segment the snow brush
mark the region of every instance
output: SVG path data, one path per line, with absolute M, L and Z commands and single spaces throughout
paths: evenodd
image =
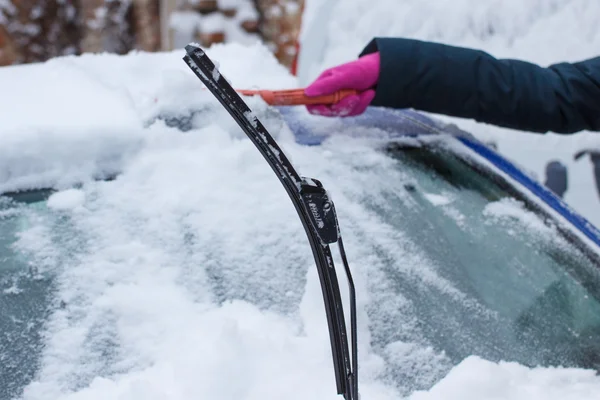
M 308 96 L 304 94 L 305 88 L 298 88 L 296 89 L 274 90 L 261 90 L 239 89 L 235 89 L 236 92 L 244 96 L 261 96 L 266 103 L 272 106 L 289 106 L 312 105 L 316 105 L 320 104 L 327 105 L 331 105 L 336 104 L 346 97 L 352 95 L 358 94 L 358 90 L 350 89 L 341 90 L 328 95 L 314 96 Z
M 327 192 L 319 180 L 300 176 L 272 136 L 239 95 L 220 73 L 205 51 L 195 44 L 185 46 L 186 54 L 183 59 L 196 75 L 228 112 L 260 152 L 277 176 L 288 194 L 299 216 L 310 244 L 318 272 L 325 308 L 333 359 L 337 393 L 343 395 L 346 400 L 359 400 L 358 375 L 356 305 L 354 284 L 343 245 L 334 205 Z M 348 281 L 350 308 L 351 352 L 349 349 L 343 305 L 330 245 L 337 243 L 340 255 Z
M 276 90 L 235 90 L 239 93 L 245 96 L 251 96 L 260 95 L 267 104 L 274 106 L 314 105 L 319 104 L 329 105 L 336 104 L 344 98 L 351 95 L 356 95 L 358 92 L 352 89 L 345 90 L 341 90 L 332 94 L 319 96 L 309 97 L 304 94 L 305 89 L 299 88 L 300 89 Z

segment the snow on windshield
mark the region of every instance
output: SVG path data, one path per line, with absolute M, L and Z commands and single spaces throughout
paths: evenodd
M 199 398 L 240 399 L 336 399 L 330 346 L 320 286 L 308 242 L 291 202 L 261 155 L 187 69 L 180 51 L 161 55 L 136 54 L 124 57 L 102 55 L 57 59 L 41 65 L 1 69 L 0 85 L 19 97 L 0 97 L 2 128 L 0 139 L 0 186 L 1 190 L 49 187 L 64 189 L 51 197 L 46 207 L 32 210 L 16 247 L 54 276 L 56 290 L 53 311 L 45 326 L 43 353 L 35 380 L 25 388 L 24 399 L 182 399 Z M 371 348 L 372 331 L 387 321 L 369 320 L 366 309 L 380 306 L 396 317 L 399 331 L 418 332 L 418 322 L 405 298 L 388 293 L 380 269 L 388 256 L 403 260 L 402 273 L 420 277 L 428 286 L 461 300 L 463 294 L 440 276 L 420 249 L 361 204 L 381 201 L 382 179 L 400 185 L 404 178 L 400 170 L 387 177 L 385 173 L 392 162 L 367 140 L 331 140 L 321 147 L 299 147 L 277 113 L 257 99 L 248 99 L 251 108 L 272 132 L 301 174 L 321 179 L 336 203 L 350 264 L 357 286 L 359 319 L 360 389 L 363 399 L 398 399 L 407 388 L 385 379 L 389 362 Z M 516 393 L 542 398 L 591 398 L 600 388 L 600 381 L 588 371 L 533 369 L 470 358 L 453 369 L 445 355 L 434 352 L 418 334 L 413 342 L 393 343 L 388 349 L 400 366 L 419 378 L 425 387 L 450 370 L 450 374 L 431 390 L 414 393 L 413 399 L 484 398 L 513 399 Z M 296 83 L 263 48 L 226 45 L 208 51 L 235 87 L 293 87 Z M 186 133 L 166 125 L 165 117 L 197 111 Z M 118 173 L 115 181 L 92 181 Z

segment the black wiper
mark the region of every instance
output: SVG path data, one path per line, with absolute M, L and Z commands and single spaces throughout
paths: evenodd
M 356 312 L 355 290 L 340 232 L 334 205 L 320 181 L 316 179 L 301 177 L 273 138 L 243 100 L 224 78 L 210 59 L 200 47 L 190 44 L 185 47 L 187 54 L 183 58 L 190 68 L 221 103 L 258 149 L 276 174 L 290 197 L 302 222 L 310 244 L 317 267 L 324 300 L 329 330 L 337 389 L 337 393 L 343 395 L 346 400 L 358 400 L 358 370 Z M 329 245 L 337 242 L 348 280 L 351 318 L 351 354 L 349 350 L 345 319 L 334 263 Z

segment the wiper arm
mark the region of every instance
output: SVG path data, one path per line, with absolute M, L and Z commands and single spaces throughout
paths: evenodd
M 301 220 L 311 247 L 317 268 L 323 295 L 332 351 L 337 393 L 343 395 L 346 400 L 358 400 L 358 376 L 356 306 L 355 289 L 340 233 L 339 226 L 334 205 L 321 182 L 316 179 L 301 177 L 273 138 L 239 95 L 224 78 L 211 60 L 199 46 L 191 44 L 185 47 L 186 54 L 183 59 L 198 77 L 226 109 L 262 154 L 275 173 L 286 190 Z M 329 244 L 337 243 L 348 281 L 349 289 L 351 321 L 351 351 L 349 350 L 345 319 L 336 271 Z

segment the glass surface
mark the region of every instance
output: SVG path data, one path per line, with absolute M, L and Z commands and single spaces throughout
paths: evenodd
M 390 195 L 385 208 L 373 207 L 396 229 L 403 232 L 427 259 L 426 265 L 434 265 L 437 280 L 449 283 L 452 290 L 439 290 L 423 281 L 416 284 L 406 279 L 397 268 L 404 260 L 391 259 L 386 272 L 397 293 L 409 299 L 420 328 L 437 351 L 443 352 L 456 364 L 469 355 L 478 355 L 491 360 L 517 361 L 529 366 L 542 365 L 574 366 L 600 369 L 600 272 L 594 256 L 568 238 L 525 198 L 520 198 L 505 182 L 439 145 L 429 144 L 419 147 L 394 147 L 386 150 L 396 162 L 393 167 L 412 179 L 404 185 L 405 194 L 401 196 Z M 390 337 L 380 339 L 390 341 Z
M 44 209 L 44 201 L 49 194 L 47 190 L 0 196 L 0 395 L 0 399 L 11 399 L 21 394 L 22 387 L 32 379 L 36 370 L 41 350 L 41 334 L 44 322 L 48 314 L 48 304 L 51 294 L 51 278 L 45 274 L 22 252 L 15 245 L 19 239 L 19 235 L 28 225 L 32 210 Z

